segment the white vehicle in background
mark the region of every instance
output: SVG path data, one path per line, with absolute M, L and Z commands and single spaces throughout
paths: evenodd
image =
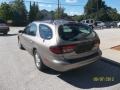
M 86 20 L 82 20 L 81 23 L 89 26 L 93 29 L 94 27 L 95 21 L 92 19 L 88 19 Z
M 120 29 L 120 22 L 118 22 L 117 24 L 117 28 L 118 26 Z
M 96 22 L 96 27 L 98 28 L 102 28 L 101 29 L 105 27 L 105 23 L 101 21 L 96 21 L 95 24 Z

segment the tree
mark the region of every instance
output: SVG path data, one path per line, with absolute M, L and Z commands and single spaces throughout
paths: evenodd
M 12 18 L 12 10 L 10 5 L 6 3 L 2 3 L 0 7 L 0 17 L 4 19 L 5 20 L 11 20 Z
M 107 21 L 111 21 L 119 19 L 120 15 L 118 14 L 116 9 L 109 7 L 105 4 L 105 1 L 101 0 L 88 0 L 87 5 L 86 3 L 84 10 L 86 20 L 87 19 L 91 18 L 96 20 Z
M 13 4 L 12 3 L 13 15 L 13 21 L 14 25 L 19 25 L 17 26 L 25 25 L 27 20 L 27 11 L 24 3 L 23 0 L 15 0 Z
M 55 14 L 54 14 L 55 19 L 60 19 L 60 18 L 63 18 L 63 14 L 64 14 L 64 8 L 59 8 L 59 10 L 57 9 L 55 10 Z M 59 12 L 59 13 L 58 13 Z M 59 15 L 58 15 L 59 14 Z
M 48 11 L 44 9 L 40 11 L 42 12 L 41 13 L 42 17 L 41 20 L 47 20 L 54 19 L 54 11 Z
M 91 14 L 97 12 L 102 8 L 106 8 L 105 2 L 101 0 L 88 0 L 87 5 L 86 3 L 84 10 L 86 15 L 87 14 Z
M 59 13 L 58 13 L 58 9 L 55 10 L 55 12 L 54 12 L 54 17 L 55 19 L 68 19 L 69 20 L 72 19 L 70 16 L 69 17 L 67 13 L 65 13 L 65 9 L 64 8 L 61 8 L 61 7 L 59 8 Z M 59 15 L 58 15 L 59 14 Z
M 72 16 L 72 19 L 76 21 L 80 21 L 79 22 L 83 20 L 84 18 L 85 20 L 85 15 L 76 15 Z
M 38 6 L 39 5 L 34 2 L 32 5 L 30 2 L 30 6 L 29 17 L 29 22 L 31 22 L 35 20 L 40 20 L 43 16 L 40 11 Z

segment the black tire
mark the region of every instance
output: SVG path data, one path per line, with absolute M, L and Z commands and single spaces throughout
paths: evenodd
M 7 32 L 2 33 L 5 35 L 6 35 L 9 33 Z
M 43 63 L 41 58 L 37 51 L 38 50 L 34 50 L 34 54 L 33 52 L 35 64 L 38 70 L 43 71 L 47 69 L 47 68 Z
M 119 27 L 120 29 L 120 24 Z
M 18 45 L 21 50 L 25 50 L 25 49 L 21 43 L 19 39 L 18 41 Z

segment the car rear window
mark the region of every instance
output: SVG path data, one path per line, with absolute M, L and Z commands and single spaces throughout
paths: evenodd
M 89 27 L 85 25 L 77 24 L 64 24 L 66 25 L 61 25 L 59 28 L 59 36 L 64 40 L 70 41 L 74 41 L 79 40 L 88 36 L 94 31 Z

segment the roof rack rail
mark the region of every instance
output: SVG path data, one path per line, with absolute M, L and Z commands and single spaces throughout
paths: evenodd
M 59 20 L 45 20 L 41 22 L 43 22 L 53 24 L 59 24 L 72 23 L 79 23 L 76 21 L 72 21 L 61 19 L 57 19 Z
M 54 20 L 44 20 L 40 22 L 50 23 L 54 23 Z

